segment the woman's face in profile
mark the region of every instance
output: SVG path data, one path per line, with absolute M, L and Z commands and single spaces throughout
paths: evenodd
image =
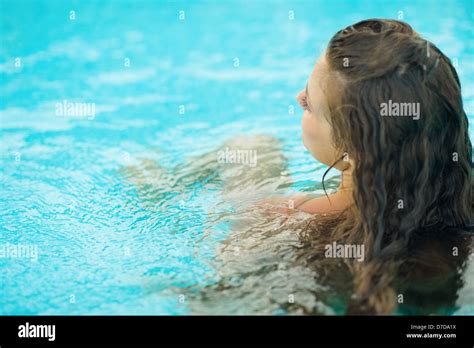
M 302 118 L 302 141 L 307 150 L 320 162 L 327 165 L 332 165 L 336 160 L 338 155 L 333 144 L 331 126 L 324 115 L 328 112 L 326 97 L 324 90 L 324 85 L 330 81 L 329 77 L 329 71 L 324 52 L 316 63 L 305 88 L 297 97 L 298 102 L 304 110 Z

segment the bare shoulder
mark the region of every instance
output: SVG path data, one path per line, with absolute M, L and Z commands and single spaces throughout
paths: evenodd
M 324 196 L 313 194 L 305 194 L 289 196 L 280 196 L 272 197 L 262 200 L 257 203 L 258 206 L 266 206 L 272 210 L 289 213 L 297 211 L 301 211 L 312 214 L 317 213 L 329 213 L 344 210 L 351 202 L 350 196 L 346 194 L 335 193 L 328 196 Z
M 315 198 L 310 199 L 297 206 L 296 209 L 309 213 L 330 213 L 340 211 L 345 209 L 351 203 L 351 199 L 350 195 L 338 192 L 327 196 L 322 196 Z

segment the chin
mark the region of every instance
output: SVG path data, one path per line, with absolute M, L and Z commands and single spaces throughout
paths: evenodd
M 323 164 L 328 165 L 326 166 L 331 166 L 334 162 L 335 161 L 328 160 L 327 156 L 320 156 L 322 155 L 313 151 L 311 151 L 312 156 L 318 161 Z

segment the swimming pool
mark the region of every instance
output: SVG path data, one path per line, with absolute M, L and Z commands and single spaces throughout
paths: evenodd
M 256 218 L 244 208 L 249 190 L 273 188 L 282 192 L 318 190 L 325 167 L 315 162 L 300 143 L 300 112 L 293 97 L 302 88 L 316 58 L 334 32 L 360 19 L 375 17 L 396 18 L 400 16 L 457 62 L 472 139 L 474 93 L 472 1 L 450 1 L 448 5 L 435 1 L 312 2 L 308 1 L 209 1 L 187 2 L 117 1 L 101 2 L 91 1 L 1 1 L 1 101 L 0 244 L 4 247 L 0 263 L 0 314 L 254 314 L 343 313 L 343 303 L 330 296 L 330 290 L 319 284 L 312 270 L 295 264 L 292 249 L 300 244 L 294 231 L 278 229 L 278 221 L 256 222 L 253 229 L 234 236 L 229 232 L 243 220 Z M 229 170 L 220 175 L 214 162 L 216 151 L 225 141 L 244 134 L 263 135 L 270 147 L 262 149 L 269 162 L 264 182 L 256 176 L 243 183 L 238 181 L 240 173 Z M 474 261 L 469 262 L 454 306 L 443 311 L 456 314 L 474 314 Z M 67 112 L 68 103 L 85 103 L 94 108 L 94 113 Z M 293 294 L 296 304 L 288 307 L 289 296 Z

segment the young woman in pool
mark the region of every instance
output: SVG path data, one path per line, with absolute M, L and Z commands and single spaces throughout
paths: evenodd
M 268 236 L 280 237 L 277 231 L 259 230 L 261 217 L 255 217 L 256 228 L 247 225 L 242 228 L 233 223 L 233 233 L 222 245 L 232 251 L 236 240 L 241 255 L 236 263 L 234 252 L 223 251 L 220 259 L 232 258 L 219 273 L 226 274 L 221 282 L 202 291 L 207 299 L 235 295 L 233 301 L 246 306 L 245 294 L 248 288 L 263 292 L 258 296 L 265 298 L 269 280 L 260 266 L 261 260 L 265 261 L 267 272 L 282 271 L 282 261 L 286 260 L 288 280 L 301 279 L 288 293 L 317 291 L 318 286 L 309 281 L 312 275 L 296 277 L 297 272 L 314 269 L 317 276 L 316 284 L 327 284 L 339 298 L 347 299 L 347 314 L 392 314 L 398 302 L 408 308 L 410 313 L 425 314 L 454 309 L 463 266 L 472 245 L 472 236 L 467 232 L 471 223 L 471 144 L 468 134 L 468 121 L 463 109 L 459 79 L 448 58 L 436 47 L 422 38 L 406 23 L 390 20 L 367 20 L 353 25 L 335 34 L 324 53 L 318 60 L 304 89 L 297 98 L 304 110 L 302 122 L 304 144 L 317 160 L 343 172 L 337 193 L 318 197 L 306 195 L 265 199 L 257 205 L 283 214 L 266 214 L 277 225 L 279 217 L 301 211 L 311 214 L 310 223 L 298 221 L 292 225 L 291 217 L 282 229 L 304 242 L 290 252 L 288 233 L 281 235 L 283 246 L 275 242 L 269 247 Z M 232 166 L 221 166 L 217 163 L 216 151 L 194 158 L 183 165 L 188 175 L 177 181 L 173 171 L 168 172 L 155 163 L 144 162 L 141 167 L 128 167 L 123 171 L 136 182 L 154 208 L 158 199 L 165 206 L 174 202 L 153 193 L 170 184 L 177 192 L 176 199 L 187 199 L 180 193 L 200 179 L 203 183 L 222 184 L 224 200 L 238 207 L 245 206 L 250 196 L 256 199 L 289 185 L 287 177 L 281 178 L 280 173 L 286 170 L 286 159 L 279 152 L 279 142 L 269 137 L 247 136 L 229 140 L 223 147 L 258 149 L 259 165 L 239 171 Z M 363 258 L 326 258 L 325 247 L 332 244 L 364 246 Z M 233 279 L 255 280 L 255 284 L 246 284 L 245 292 L 233 284 Z M 155 179 L 152 186 L 140 180 L 151 175 Z M 295 255 L 305 267 L 291 266 Z M 253 277 L 242 277 L 242 264 Z M 260 250 L 250 254 L 242 245 L 246 240 L 249 250 Z M 312 308 L 304 308 L 303 313 L 314 313 Z M 314 295 L 319 301 L 324 294 L 318 292 Z M 399 108 L 387 113 L 386 106 Z M 235 271 L 228 268 L 235 263 Z M 306 226 L 305 233 L 298 234 Z M 248 301 L 255 302 L 253 295 Z
M 436 46 L 422 38 L 407 24 L 399 21 L 374 19 L 360 22 L 336 33 L 315 66 L 305 88 L 297 97 L 304 111 L 302 119 L 303 141 L 306 147 L 317 160 L 342 171 L 342 179 L 338 192 L 320 197 L 299 196 L 286 199 L 290 208 L 316 214 L 316 225 L 309 234 L 314 242 L 314 251 L 324 255 L 324 246 L 333 242 L 365 245 L 365 261 L 350 260 L 348 265 L 354 277 L 354 294 L 348 306 L 348 313 L 391 313 L 404 286 L 409 281 L 405 271 L 414 265 L 418 267 L 435 262 L 445 263 L 438 270 L 445 268 L 437 277 L 448 277 L 454 270 L 449 264 L 455 264 L 462 257 L 455 251 L 467 252 L 468 239 L 453 240 L 460 230 L 468 230 L 471 225 L 471 144 L 468 133 L 468 122 L 462 103 L 460 82 L 456 72 L 449 60 Z M 397 116 L 388 116 L 381 110 L 388 105 L 399 107 Z M 400 111 L 414 105 L 419 111 L 418 116 Z M 419 268 L 418 280 L 423 281 L 423 271 Z

